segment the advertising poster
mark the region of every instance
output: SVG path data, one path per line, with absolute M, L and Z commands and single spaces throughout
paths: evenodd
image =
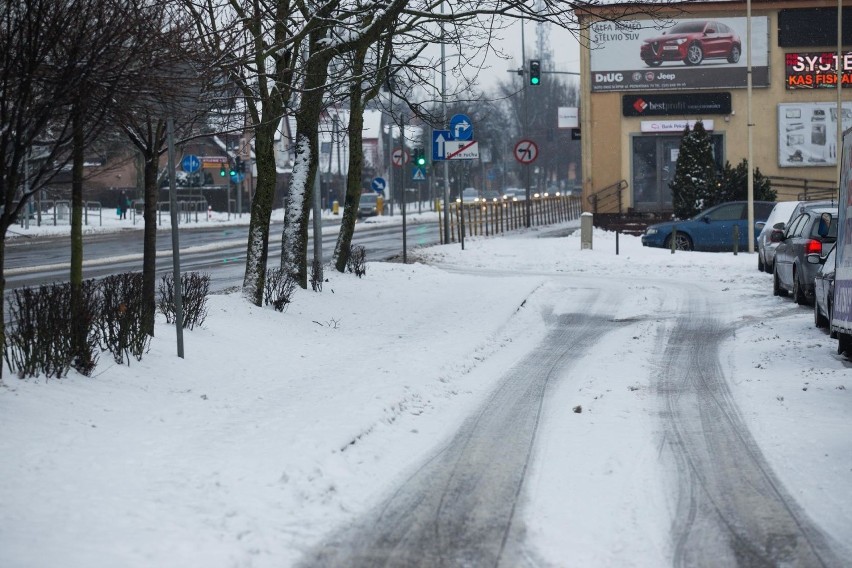
M 778 105 L 779 143 L 779 166 L 784 167 L 825 166 L 836 166 L 838 152 L 836 139 L 838 126 L 836 102 L 821 102 L 819 103 L 786 103 Z M 852 103 L 843 103 L 841 130 L 852 127 Z
M 630 20 L 618 22 L 595 22 L 590 29 L 591 53 L 591 87 L 593 92 L 608 92 L 613 91 L 742 88 L 747 87 L 746 40 L 747 18 L 731 18 L 674 20 L 670 26 L 655 27 L 652 20 Z M 764 87 L 769 85 L 768 58 L 768 17 L 752 17 L 752 81 L 754 87 Z
M 819 53 L 785 53 L 785 85 L 788 90 L 801 89 L 819 89 L 823 88 L 836 89 L 837 81 L 837 52 L 823 52 Z M 852 84 L 852 52 L 841 53 L 842 75 L 841 84 L 844 89 Z

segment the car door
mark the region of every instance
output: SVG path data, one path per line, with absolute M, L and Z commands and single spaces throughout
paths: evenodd
M 777 272 L 779 280 L 784 288 L 788 289 L 792 289 L 792 279 L 793 265 L 795 258 L 795 241 L 801 233 L 802 227 L 808 222 L 808 214 L 802 213 L 795 219 L 790 224 L 785 231 L 781 240 L 778 244 L 775 254 L 775 268 Z
M 708 211 L 706 215 L 701 218 L 706 221 L 700 226 L 704 238 L 700 239 L 707 247 L 698 248 L 699 239 L 695 239 L 696 250 L 732 251 L 733 235 L 733 229 L 735 225 L 740 225 L 740 243 L 746 243 L 743 233 L 747 222 L 743 221 L 746 204 L 737 202 L 721 205 Z

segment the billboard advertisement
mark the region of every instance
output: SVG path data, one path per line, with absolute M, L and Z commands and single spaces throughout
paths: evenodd
M 746 42 L 747 18 L 734 18 L 673 20 L 670 25 L 658 26 L 651 20 L 631 20 L 616 22 L 595 22 L 590 28 L 591 91 L 596 92 L 609 92 L 613 91 L 742 88 L 747 87 Z M 754 87 L 764 87 L 769 85 L 768 54 L 768 17 L 752 17 L 752 81 Z
M 779 163 L 780 167 L 837 166 L 837 105 L 833 102 L 818 102 L 816 103 L 784 103 L 778 105 L 779 145 Z M 843 104 L 841 127 L 842 131 L 852 126 L 852 102 Z
M 836 89 L 837 81 L 837 52 L 822 52 L 818 53 L 785 53 L 785 85 L 788 90 L 801 89 L 818 89 L 823 88 Z M 846 88 L 852 85 L 852 52 L 841 53 L 842 73 L 841 86 Z

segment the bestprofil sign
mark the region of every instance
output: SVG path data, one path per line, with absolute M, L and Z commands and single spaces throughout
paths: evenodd
M 633 20 L 617 22 L 596 22 L 590 26 L 591 68 L 591 88 L 593 92 L 603 92 L 637 90 L 649 91 L 660 90 L 742 88 L 747 87 L 747 18 L 734 18 L 674 20 L 670 26 L 658 28 L 652 20 Z M 768 56 L 768 17 L 752 17 L 752 78 L 754 87 L 764 87 L 769 85 Z

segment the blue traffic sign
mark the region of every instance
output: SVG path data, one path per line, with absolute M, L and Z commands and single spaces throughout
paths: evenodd
M 432 161 L 439 161 L 446 159 L 445 143 L 454 139 L 453 138 L 449 130 L 433 130 L 432 135 Z
M 185 155 L 181 162 L 181 166 L 184 171 L 188 173 L 192 173 L 198 170 L 201 166 L 201 162 L 198 156 L 192 155 Z
M 465 141 L 473 139 L 473 126 L 472 122 L 468 116 L 463 114 L 456 114 L 450 119 L 450 123 L 449 125 L 451 134 L 454 140 Z
M 376 192 L 383 192 L 387 186 L 386 180 L 381 177 L 377 177 L 372 180 L 371 185 L 372 190 Z

